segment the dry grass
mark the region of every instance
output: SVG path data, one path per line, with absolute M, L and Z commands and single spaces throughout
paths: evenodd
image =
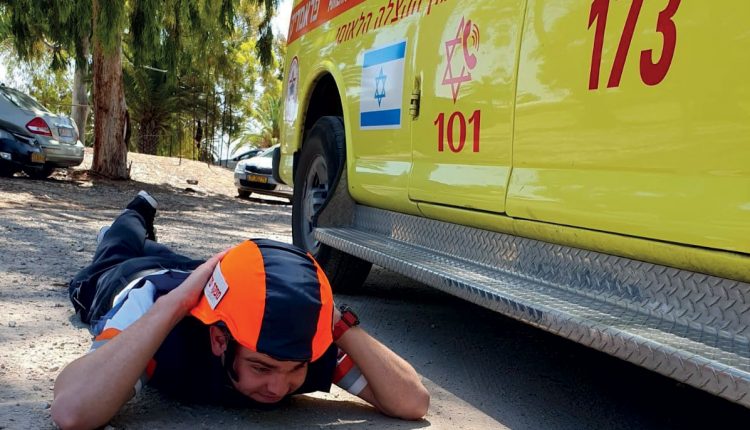
M 228 169 L 192 160 L 149 155 L 129 152 L 128 157 L 128 163 L 130 167 L 131 180 L 141 183 L 157 185 L 167 185 L 176 189 L 188 189 L 208 194 L 222 195 L 233 197 L 237 195 L 233 180 L 233 172 Z M 88 170 L 90 169 L 93 158 L 93 150 L 87 147 L 84 161 L 81 165 L 69 170 L 58 170 L 53 176 L 58 179 L 68 178 L 84 182 L 91 180 Z M 198 180 L 197 185 L 188 184 L 187 180 Z

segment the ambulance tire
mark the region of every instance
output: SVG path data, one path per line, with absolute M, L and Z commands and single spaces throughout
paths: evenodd
M 345 164 L 345 135 L 342 117 L 327 116 L 319 119 L 313 126 L 305 139 L 296 169 L 292 202 L 292 226 L 293 244 L 311 253 L 324 270 L 335 293 L 355 293 L 365 281 L 371 268 L 371 263 L 316 241 L 312 234 L 314 216 L 333 194 L 333 188 L 337 183 Z

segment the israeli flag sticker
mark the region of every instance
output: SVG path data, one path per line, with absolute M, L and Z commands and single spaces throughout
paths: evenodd
M 364 52 L 360 98 L 360 128 L 364 130 L 383 129 L 397 129 L 401 127 L 402 102 L 406 40 L 398 43 Z

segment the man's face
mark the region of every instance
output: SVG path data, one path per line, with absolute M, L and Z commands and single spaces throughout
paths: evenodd
M 306 377 L 307 369 L 307 362 L 283 361 L 276 360 L 265 354 L 254 352 L 244 347 L 238 345 L 233 366 L 239 381 L 233 381 L 234 388 L 244 395 L 258 402 L 265 403 L 275 403 L 281 400 L 287 395 L 297 390 L 303 383 Z

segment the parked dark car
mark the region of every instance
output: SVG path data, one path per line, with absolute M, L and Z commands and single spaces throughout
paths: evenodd
M 67 116 L 53 113 L 29 95 L 12 88 L 0 84 L 0 119 L 25 129 L 26 133 L 31 133 L 40 146 L 45 158 L 44 166 L 34 174 L 39 177 L 51 175 L 56 168 L 63 168 L 76 166 L 82 164 L 84 157 L 84 147 L 79 138 L 79 132 L 74 121 Z
M 274 152 L 278 150 L 278 144 L 272 147 L 264 150 L 254 157 L 246 160 L 239 161 L 234 171 L 235 181 L 239 196 L 246 199 L 252 193 L 262 194 L 285 198 L 291 201 L 293 190 L 290 186 L 277 182 L 272 173 L 272 164 Z
M 8 177 L 19 171 L 23 171 L 28 175 L 35 178 L 42 178 L 47 176 L 44 171 L 45 161 L 45 156 L 40 144 L 35 137 L 30 134 L 23 129 L 13 124 L 6 121 L 0 120 L 0 176 Z

